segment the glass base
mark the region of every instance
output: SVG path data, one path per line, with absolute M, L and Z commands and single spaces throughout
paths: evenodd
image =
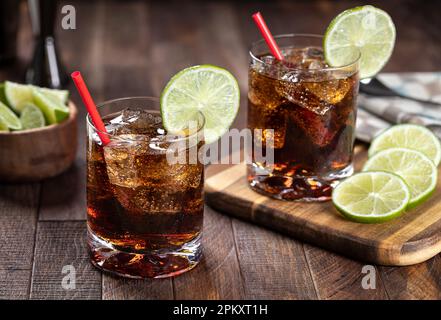
M 110 243 L 97 236 L 89 227 L 88 230 L 88 240 L 89 252 L 92 264 L 101 270 L 120 276 L 130 278 L 163 278 L 175 276 L 190 270 L 196 266 L 202 257 L 201 234 L 191 241 L 172 251 L 168 251 L 163 249 L 146 253 L 132 252 L 122 251 L 116 248 Z
M 250 164 L 247 169 L 248 183 L 253 190 L 264 195 L 280 200 L 313 202 L 330 200 L 332 195 L 332 189 L 338 184 L 340 180 L 353 175 L 353 165 L 352 164 L 338 171 L 335 171 L 325 176 L 281 176 L 262 173 L 262 169 Z

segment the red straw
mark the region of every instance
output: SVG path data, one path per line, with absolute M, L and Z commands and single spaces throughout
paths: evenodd
M 79 71 L 74 71 L 71 76 L 76 86 L 79 93 L 95 127 L 98 131 L 97 132 L 103 144 L 103 145 L 107 145 L 111 141 L 107 135 L 107 131 L 95 104 L 93 100 L 81 74 Z
M 276 59 L 282 61 L 283 59 L 280 49 L 274 39 L 261 14 L 262 13 L 258 12 L 254 14 L 253 13 L 252 17 L 254 20 L 266 42 L 273 55 L 274 55 Z

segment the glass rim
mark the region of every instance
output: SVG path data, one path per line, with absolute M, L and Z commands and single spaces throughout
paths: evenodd
M 129 97 L 125 97 L 112 99 L 101 102 L 96 105 L 98 110 L 113 103 L 125 101 L 130 100 L 145 100 L 152 101 L 156 103 L 160 102 L 160 98 L 149 96 L 131 96 Z M 197 130 L 193 133 L 187 136 L 180 136 L 176 138 L 167 139 L 160 142 L 165 143 L 176 142 L 189 140 L 203 131 L 205 124 L 205 118 L 202 112 L 197 111 L 201 121 L 198 121 L 198 126 Z M 125 137 L 123 138 L 118 135 L 102 131 L 95 127 L 92 121 L 89 112 L 86 116 L 86 121 L 87 125 L 91 127 L 95 132 L 103 134 L 109 137 L 119 141 L 135 142 L 139 142 L 139 140 L 127 138 Z M 156 114 L 162 117 L 161 110 L 155 110 L 148 108 L 142 109 L 155 114 Z M 146 141 L 151 141 L 153 137 Z M 101 118 L 103 116 L 100 114 Z M 199 122 L 201 123 L 199 126 Z
M 361 55 L 361 51 L 357 48 L 358 54 L 355 60 L 347 64 L 341 66 L 335 67 L 328 67 L 316 69 L 312 70 L 299 68 L 285 67 L 287 70 L 292 71 L 313 72 L 322 71 L 335 71 L 350 67 L 356 64 L 360 61 Z M 309 38 L 322 39 L 325 37 L 317 34 L 301 33 L 289 33 L 285 34 L 279 34 L 272 37 L 276 40 L 283 38 Z M 257 61 L 265 65 L 269 66 L 272 65 L 258 58 L 253 52 L 253 48 L 260 44 L 265 43 L 266 46 L 265 39 L 261 39 L 251 43 L 251 45 L 249 48 L 249 54 L 252 59 Z M 280 48 L 284 48 L 283 46 Z M 269 48 L 268 51 L 269 53 Z

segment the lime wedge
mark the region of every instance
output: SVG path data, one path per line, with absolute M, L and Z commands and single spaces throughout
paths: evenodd
M 8 104 L 15 112 L 19 114 L 23 109 L 25 104 L 32 101 L 32 87 L 28 85 L 25 85 L 7 81 L 5 81 L 5 96 Z
M 369 149 L 369 155 L 370 157 L 379 152 L 391 148 L 398 147 L 416 150 L 421 152 L 433 161 L 435 165 L 439 165 L 441 158 L 441 144 L 438 138 L 428 129 L 422 126 L 410 124 L 394 125 L 382 133 L 374 139 Z
M 32 88 L 33 100 L 35 104 L 43 113 L 45 117 L 47 123 L 50 124 L 59 123 L 68 117 L 69 113 L 69 109 L 65 105 L 61 104 L 59 100 L 49 96 L 45 95 L 41 90 L 36 88 Z
M 0 132 L 8 132 L 9 130 L 8 125 L 7 127 L 6 121 L 4 121 L 2 116 L 0 116 Z
M 19 119 L 13 111 L 0 101 L 0 116 L 9 129 L 14 130 L 19 130 L 22 128 L 21 123 Z
M 396 34 L 395 26 L 390 16 L 384 11 L 369 5 L 365 5 L 344 11 L 334 18 L 326 30 L 323 43 L 325 58 L 328 64 L 335 67 L 349 64 L 355 61 L 361 52 L 360 65 L 360 79 L 368 78 L 372 77 L 380 71 L 390 58 L 394 47 Z
M 380 152 L 376 154 L 366 162 L 363 171 L 383 171 L 392 172 L 403 178 L 408 186 L 411 194 L 411 198 L 409 204 L 410 208 L 415 206 L 425 201 L 435 191 L 437 180 L 437 169 L 432 161 L 421 152 L 414 150 L 402 148 L 392 148 Z
M 40 91 L 47 96 L 52 97 L 50 98 L 58 100 L 61 104 L 66 105 L 68 101 L 69 95 L 69 91 L 67 90 L 63 90 L 44 88 L 39 88 Z
M 23 129 L 28 129 L 39 128 L 45 126 L 45 120 L 44 116 L 42 112 L 38 107 L 31 103 L 27 103 L 29 104 L 26 104 L 20 116 L 20 120 L 22 124 Z
M 385 172 L 363 172 L 354 175 L 340 183 L 334 190 L 332 195 L 332 199 L 335 206 L 344 216 L 351 220 L 364 223 L 377 223 L 389 220 L 399 216 L 404 212 L 408 204 L 410 197 L 410 192 L 405 182 L 397 175 Z
M 5 85 L 4 83 L 0 83 L 0 102 L 4 103 L 4 104 L 8 105 L 8 103 L 6 99 L 5 92 Z
M 163 122 L 165 129 L 171 133 L 179 133 L 188 128 L 189 122 L 198 118 L 198 111 L 204 115 L 205 119 L 204 131 L 205 141 L 207 144 L 215 141 L 227 131 L 233 122 L 239 109 L 240 90 L 237 81 L 231 73 L 224 69 L 210 65 L 202 65 L 188 68 L 181 71 L 171 78 L 161 95 L 161 111 Z

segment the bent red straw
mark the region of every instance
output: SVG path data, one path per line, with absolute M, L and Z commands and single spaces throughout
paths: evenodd
M 261 14 L 262 13 L 258 12 L 254 14 L 253 13 L 252 17 L 258 27 L 268 46 L 270 50 L 276 59 L 282 61 L 283 59 L 280 49 L 274 39 Z
M 80 72 L 75 70 L 71 75 L 72 78 L 87 110 L 95 127 L 98 131 L 97 132 L 103 144 L 103 145 L 107 145 L 110 141 L 109 137 L 108 137 L 106 128 L 103 122 L 95 104 L 85 83 Z

